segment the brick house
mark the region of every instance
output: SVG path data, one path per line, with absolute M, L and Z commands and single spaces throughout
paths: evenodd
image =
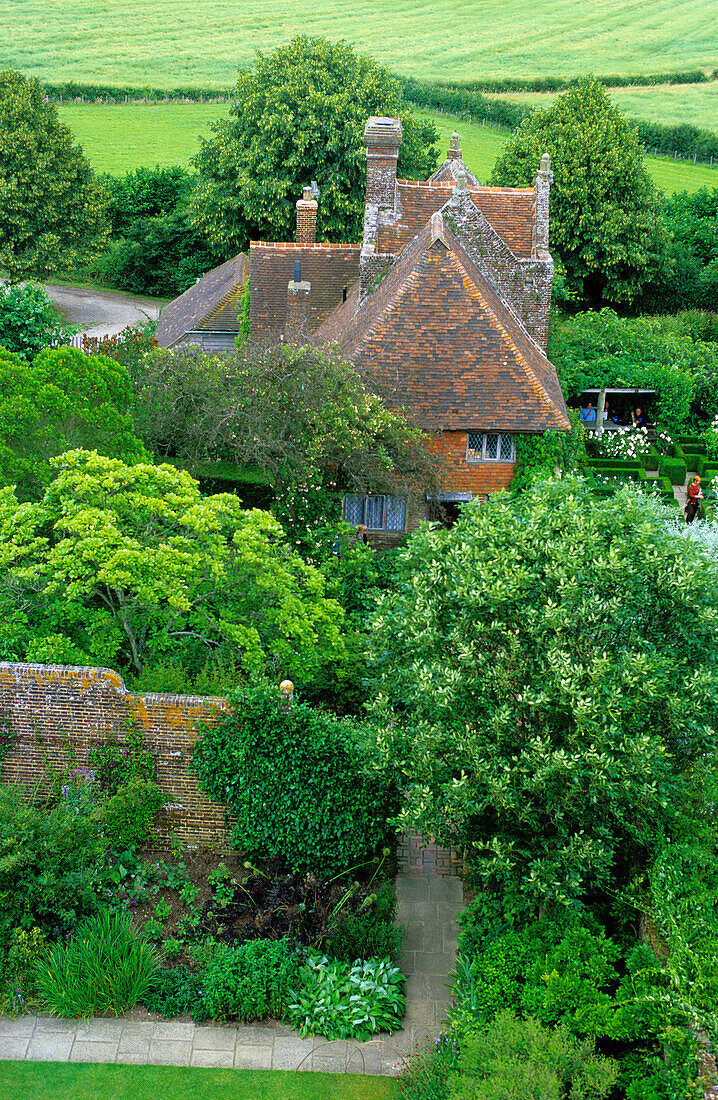
M 550 171 L 549 156 L 543 157 L 532 188 L 482 187 L 463 162 L 458 134 L 453 134 L 445 161 L 426 182 L 397 180 L 397 161 L 403 132 L 399 119 L 371 117 L 365 127 L 367 182 L 362 242 L 357 245 L 316 243 L 317 202 L 307 187 L 297 205 L 296 239 L 292 242 L 252 242 L 249 249 L 250 337 L 337 344 L 360 372 L 370 373 L 390 405 L 409 409 L 443 459 L 443 487 L 433 500 L 413 501 L 391 496 L 345 497 L 344 514 L 349 523 L 367 523 L 373 545 L 387 545 L 434 513 L 437 506 L 450 515 L 461 503 L 508 486 L 513 475 L 517 436 L 549 430 L 571 430 L 556 371 L 545 355 L 554 264 L 548 250 Z

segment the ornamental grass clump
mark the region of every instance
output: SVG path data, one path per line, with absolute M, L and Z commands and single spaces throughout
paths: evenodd
M 68 1017 L 109 1014 L 119 1016 L 143 999 L 149 990 L 158 966 L 156 951 L 134 932 L 127 915 L 105 912 L 81 925 L 75 937 L 66 945 L 58 943 L 38 965 L 38 989 L 40 997 L 55 1016 Z

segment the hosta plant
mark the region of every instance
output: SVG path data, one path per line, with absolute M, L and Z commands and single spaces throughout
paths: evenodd
M 405 1010 L 404 975 L 387 960 L 359 960 L 351 964 L 330 960 L 321 955 L 310 955 L 301 971 L 299 988 L 292 992 L 285 1018 L 298 1028 L 303 1036 L 321 1034 L 330 1039 L 351 1039 L 366 1040 L 378 1032 L 395 1030 L 400 1026 Z

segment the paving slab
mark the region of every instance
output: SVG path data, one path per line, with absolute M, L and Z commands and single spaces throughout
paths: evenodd
M 74 1062 L 91 1062 L 110 1063 L 116 1060 L 119 1042 L 105 1042 L 76 1039 L 70 1052 L 69 1061 Z
M 237 1040 L 237 1033 L 236 1029 L 208 1027 L 196 1027 L 192 1041 L 194 1050 L 219 1051 L 229 1051 L 234 1052 Z
M 172 1040 L 159 1038 L 151 1041 L 148 1057 L 148 1061 L 153 1064 L 189 1065 L 192 1049 L 192 1044 L 190 1040 Z
M 235 1051 L 235 1067 L 247 1069 L 268 1069 L 272 1068 L 272 1046 L 262 1045 L 237 1044 Z
M 194 1048 L 191 1053 L 190 1065 L 194 1067 L 213 1068 L 233 1068 L 235 1056 L 234 1047 L 230 1050 L 204 1049 Z
M 68 1061 L 74 1041 L 74 1034 L 34 1036 L 29 1043 L 26 1055 L 27 1060 L 60 1061 Z

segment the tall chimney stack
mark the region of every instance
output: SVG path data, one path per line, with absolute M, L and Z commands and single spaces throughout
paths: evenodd
M 312 196 L 310 187 L 306 185 L 303 189 L 303 197 L 296 202 L 296 244 L 314 244 L 316 240 L 316 227 L 318 203 Z
M 535 179 L 535 200 L 532 254 L 534 258 L 549 250 L 549 204 L 550 188 L 554 177 L 550 165 L 550 157 L 549 153 L 544 153 L 541 159 L 540 168 Z
M 366 204 L 393 208 L 395 204 L 395 189 L 398 154 L 403 135 L 400 119 L 373 116 L 368 119 L 364 134 L 364 142 L 366 146 L 367 170 Z

